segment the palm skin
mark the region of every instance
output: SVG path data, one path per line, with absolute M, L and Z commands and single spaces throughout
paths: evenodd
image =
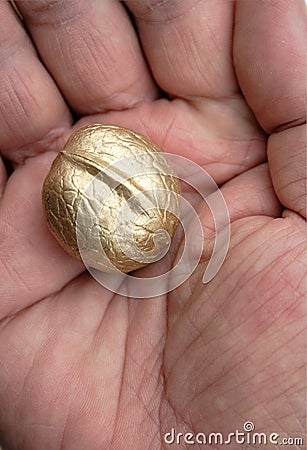
M 177 77 L 163 66 L 163 54 L 150 53 L 150 40 L 154 38 L 155 21 L 148 21 L 145 14 L 169 14 L 166 1 L 149 10 L 132 1 L 128 5 L 136 16 L 143 46 L 158 85 L 172 96 L 172 100 L 159 98 L 155 85 L 144 70 L 140 88 L 149 93 L 149 98 L 140 99 L 132 106 L 119 107 L 116 95 L 102 100 L 115 105 L 94 106 L 92 111 L 79 100 L 79 108 L 75 105 L 72 92 L 64 93 L 71 106 L 83 116 L 72 128 L 95 122 L 110 123 L 129 127 L 146 135 L 166 151 L 190 158 L 206 169 L 220 186 L 228 206 L 231 220 L 230 248 L 222 268 L 209 284 L 202 285 L 202 276 L 213 246 L 214 232 L 211 215 L 204 203 L 198 207 L 206 238 L 202 260 L 192 277 L 176 290 L 162 297 L 145 300 L 119 297 L 106 290 L 93 280 L 81 264 L 68 256 L 55 241 L 48 230 L 41 208 L 41 186 L 55 153 L 47 150 L 60 148 L 72 129 L 64 118 L 57 139 L 21 141 L 16 130 L 19 151 L 2 142 L 3 153 L 17 163 L 17 167 L 7 181 L 3 169 L 0 230 L 1 293 L 0 317 L 0 436 L 8 449 L 147 449 L 168 447 L 163 441 L 163 435 L 173 428 L 178 432 L 226 433 L 242 428 L 244 421 L 253 420 L 257 431 L 276 432 L 283 436 L 302 436 L 304 428 L 304 371 L 305 357 L 304 254 L 305 240 L 303 164 L 304 135 L 300 102 L 304 105 L 303 83 L 290 79 L 285 66 L 286 51 L 282 49 L 273 61 L 259 51 L 263 29 L 254 31 L 253 24 L 263 25 L 280 11 L 280 29 L 285 22 L 290 30 L 292 8 L 301 14 L 301 2 L 281 8 L 271 1 L 259 7 L 238 3 L 234 22 L 240 31 L 233 38 L 236 77 L 231 69 L 212 73 L 195 81 L 187 79 L 185 67 Z M 285 70 L 272 84 L 264 70 L 257 84 L 248 68 L 252 52 L 245 46 L 251 32 L 255 40 L 251 45 L 261 65 Z M 298 70 L 303 51 L 299 33 L 291 29 L 289 45 Z M 26 19 L 33 13 L 30 6 L 36 4 L 38 18 L 43 10 L 38 8 L 39 1 L 30 1 L 19 7 Z M 39 42 L 38 30 L 30 30 L 44 61 L 44 44 Z M 188 20 L 201 3 L 194 2 L 182 15 Z M 220 53 L 229 51 L 227 38 L 221 35 Z M 293 101 L 283 87 L 297 85 Z M 145 276 L 154 276 L 157 265 L 142 269 Z M 267 31 L 273 42 L 279 31 Z M 225 22 L 219 19 L 220 31 L 226 28 Z M 183 441 L 173 448 L 187 448 Z M 172 21 L 165 20 L 165 26 L 172 27 Z M 235 442 L 231 448 L 242 448 Z

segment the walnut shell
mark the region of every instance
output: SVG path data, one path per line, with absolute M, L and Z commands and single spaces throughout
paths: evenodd
M 87 265 L 106 272 L 117 270 L 126 273 L 144 266 L 160 257 L 169 245 L 169 240 L 178 226 L 180 185 L 169 164 L 157 146 L 144 137 L 128 129 L 108 125 L 94 124 L 80 129 L 72 134 L 65 145 L 63 151 L 57 155 L 44 182 L 42 196 L 44 211 L 50 230 L 64 249 L 73 256 L 84 261 Z M 103 196 L 97 190 L 97 179 L 109 193 Z

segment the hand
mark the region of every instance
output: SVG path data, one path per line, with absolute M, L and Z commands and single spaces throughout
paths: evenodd
M 0 146 L 3 158 L 15 168 L 7 178 L 5 166 L 1 161 L 0 248 L 0 436 L 6 449 L 27 450 L 80 450 L 168 448 L 163 436 L 173 428 L 177 433 L 241 432 L 245 421 L 252 420 L 256 431 L 302 437 L 304 427 L 305 331 L 304 277 L 305 215 L 305 46 L 304 42 L 305 8 L 303 1 L 262 0 L 254 1 L 130 1 L 125 4 L 108 0 L 25 0 L 17 3 L 24 20 L 20 21 L 9 3 L 0 1 Z M 190 280 L 168 295 L 148 300 L 126 299 L 105 290 L 85 271 L 83 265 L 64 253 L 48 230 L 41 208 L 41 185 L 52 161 L 73 129 L 94 121 L 129 127 L 147 136 L 166 151 L 187 157 L 206 169 L 219 185 L 228 205 L 231 221 L 230 249 L 221 270 L 208 285 L 202 285 L 202 276 L 211 251 L 214 235 L 211 215 L 204 203 L 199 210 L 206 240 L 202 261 Z M 183 440 L 172 448 L 187 448 Z M 244 448 L 233 442 L 231 449 Z M 143 269 L 149 277 L 152 267 Z

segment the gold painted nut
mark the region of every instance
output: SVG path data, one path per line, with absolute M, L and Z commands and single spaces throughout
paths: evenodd
M 141 135 L 131 130 L 110 125 L 94 124 L 80 129 L 71 135 L 63 149 L 54 160 L 44 182 L 42 193 L 43 208 L 50 230 L 63 248 L 71 255 L 82 260 L 89 266 L 105 272 L 120 271 L 126 273 L 144 266 L 160 258 L 168 247 L 170 239 L 178 226 L 180 183 L 166 158 L 157 146 Z M 102 192 L 108 191 L 108 195 L 99 196 L 97 186 L 103 186 Z M 99 179 L 100 185 L 92 182 Z

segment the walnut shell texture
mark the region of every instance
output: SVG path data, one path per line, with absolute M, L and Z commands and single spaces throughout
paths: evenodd
M 91 267 L 107 272 L 120 271 L 126 273 L 146 265 L 153 260 L 145 255 L 151 255 L 155 248 L 155 254 L 160 254 L 169 244 L 164 234 L 158 234 L 161 230 L 166 232 L 168 237 L 172 236 L 178 226 L 180 184 L 170 165 L 158 147 L 146 138 L 131 130 L 111 125 L 94 124 L 81 128 L 72 134 L 65 145 L 63 151 L 57 155 L 44 182 L 42 193 L 43 208 L 50 230 L 63 248 L 71 255 L 82 260 Z M 94 190 L 88 188 L 97 175 L 102 173 L 102 183 L 109 185 L 110 193 L 101 203 Z M 128 204 L 128 210 L 139 210 L 135 215 L 125 214 L 119 227 L 118 220 L 119 212 Z M 142 166 L 142 174 L 138 170 L 136 176 L 129 174 L 135 158 L 136 166 Z M 127 172 L 124 164 L 120 174 L 116 167 L 117 161 L 127 161 Z M 142 203 L 141 193 L 148 202 Z M 104 172 L 111 167 L 111 175 Z M 81 239 L 77 235 L 77 222 L 79 232 Z

